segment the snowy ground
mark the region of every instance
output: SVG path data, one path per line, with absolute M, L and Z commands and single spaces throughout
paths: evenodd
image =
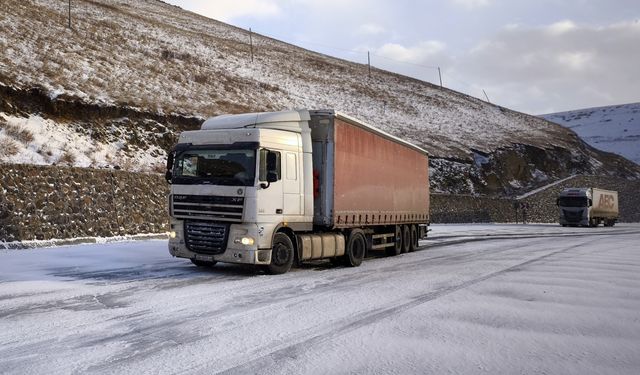
M 639 374 L 640 365 L 640 224 L 620 224 L 613 228 L 563 228 L 557 225 L 434 225 L 431 239 L 423 242 L 424 250 L 391 258 L 370 258 L 358 268 L 331 267 L 324 262 L 306 266 L 281 276 L 267 276 L 246 267 L 221 264 L 207 271 L 170 257 L 162 240 L 83 245 L 48 249 L 0 250 L 0 372 L 4 374 L 77 373 L 315 373 L 453 373 Z

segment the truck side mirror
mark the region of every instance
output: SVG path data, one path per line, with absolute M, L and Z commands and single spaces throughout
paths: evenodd
M 276 152 L 268 151 L 267 156 L 267 169 L 268 173 L 274 172 L 273 173 L 277 175 L 277 156 Z
M 166 168 L 165 177 L 166 181 L 170 184 L 171 184 L 172 176 L 172 171 L 174 162 L 175 152 L 173 149 L 168 155 Z
M 266 165 L 267 173 L 266 177 L 267 183 L 261 183 L 260 186 L 264 189 L 268 188 L 272 182 L 276 182 L 279 178 L 278 173 L 278 153 L 268 150 L 266 157 Z
M 270 183 L 275 182 L 278 180 L 278 176 L 276 171 L 271 171 L 271 170 L 267 172 L 267 182 Z

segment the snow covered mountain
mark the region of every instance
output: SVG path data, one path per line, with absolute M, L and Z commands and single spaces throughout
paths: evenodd
M 598 149 L 618 154 L 640 165 L 640 103 L 590 108 L 542 115 L 541 117 L 566 127 L 574 131 L 590 145 Z
M 72 2 L 72 29 L 67 27 L 67 1 L 34 0 L 6 0 L 0 11 L 0 162 L 71 165 L 96 168 L 116 166 L 128 170 L 161 171 L 166 155 L 179 131 L 196 128 L 204 118 L 217 114 L 307 108 L 335 108 L 430 150 L 433 191 L 510 194 L 572 173 L 609 174 L 640 179 L 640 167 L 623 159 L 601 153 L 582 142 L 574 132 L 540 118 L 520 113 L 429 83 L 377 69 L 368 74 L 367 66 L 326 56 L 253 33 L 253 60 L 247 31 L 181 9 L 156 0 L 99 0 Z

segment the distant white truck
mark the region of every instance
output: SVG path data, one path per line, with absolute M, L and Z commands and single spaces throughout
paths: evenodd
M 570 188 L 562 190 L 556 202 L 559 208 L 559 221 L 562 226 L 587 226 L 594 227 L 602 223 L 606 226 L 613 226 L 619 218 L 618 192 L 614 191 L 606 190 L 595 188 Z

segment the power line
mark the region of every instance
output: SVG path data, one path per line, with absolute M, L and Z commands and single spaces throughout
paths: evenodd
M 370 53 L 369 51 L 361 50 L 357 50 L 320 43 L 304 39 L 300 39 L 293 41 L 285 36 L 275 34 L 259 33 L 263 36 L 290 44 L 300 46 L 300 44 L 313 45 L 332 50 L 346 52 L 364 57 L 365 53 L 367 57 L 367 66 L 369 70 L 369 75 L 371 75 L 370 70 L 372 65 L 371 60 L 372 56 L 399 64 L 414 66 L 419 68 L 438 71 L 438 75 L 441 87 L 443 87 L 442 73 L 440 67 L 420 64 L 396 59 L 385 56 Z M 458 82 L 469 89 L 477 89 L 477 86 L 451 76 L 446 76 L 447 79 Z M 481 89 L 481 90 L 488 102 L 490 102 L 485 91 Z M 314 52 L 319 52 L 317 51 L 310 50 Z M 420 78 L 419 79 L 424 80 L 424 78 Z M 412 74 L 406 74 L 411 76 Z

